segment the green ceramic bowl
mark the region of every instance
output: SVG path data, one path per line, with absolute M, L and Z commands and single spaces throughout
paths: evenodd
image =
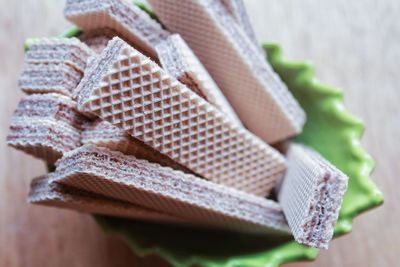
M 303 62 L 294 62 L 283 59 L 280 47 L 276 44 L 264 43 L 263 47 L 268 55 L 268 60 L 307 113 L 307 122 L 302 133 L 294 138 L 297 141 L 309 145 L 318 151 L 331 162 L 350 177 L 348 190 L 345 196 L 338 221 L 335 228 L 335 236 L 351 232 L 353 218 L 360 213 L 383 203 L 383 195 L 371 180 L 370 175 L 374 166 L 373 160 L 361 146 L 360 139 L 364 130 L 364 126 L 362 122 L 347 111 L 343 104 L 343 93 L 338 89 L 318 82 L 314 77 L 314 70 L 311 64 Z M 255 236 L 191 229 L 183 229 L 172 226 L 101 216 L 94 216 L 98 222 L 107 233 L 120 236 L 127 242 L 135 253 L 141 256 L 152 254 L 158 254 L 172 264 L 176 266 L 188 266 L 193 265 L 214 267 L 219 266 L 277 266 L 282 263 L 306 259 L 311 260 L 317 257 L 319 250 L 301 245 L 292 240 L 280 241 L 267 239 Z M 74 27 L 60 35 L 64 37 L 72 37 L 81 33 L 78 28 Z M 28 39 L 25 45 L 25 49 L 29 49 L 32 39 Z

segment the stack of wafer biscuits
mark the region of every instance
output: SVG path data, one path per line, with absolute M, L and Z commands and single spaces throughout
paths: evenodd
M 7 140 L 8 144 L 55 166 L 55 172 L 33 179 L 28 199 L 31 203 L 77 210 L 83 212 L 187 226 L 212 228 L 252 234 L 268 235 L 272 238 L 293 236 L 299 243 L 326 249 L 331 238 L 347 183 L 347 177 L 309 147 L 289 142 L 288 153 L 282 154 L 272 147 L 270 143 L 283 142 L 300 131 L 306 116 L 286 87 L 265 60 L 265 54 L 259 46 L 242 1 L 209 0 L 205 1 L 149 0 L 166 29 L 141 9 L 123 0 L 66 0 L 65 16 L 82 28 L 83 33 L 75 38 L 47 38 L 35 40 L 26 55 L 26 65 L 20 79 L 20 87 L 26 93 L 14 114 Z M 267 198 L 272 189 L 277 190 L 278 202 Z

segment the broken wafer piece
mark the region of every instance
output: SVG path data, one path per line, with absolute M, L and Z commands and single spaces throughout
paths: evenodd
M 62 185 L 51 181 L 57 179 L 52 172 L 51 174 L 46 175 L 33 179 L 31 183 L 31 187 L 28 199 L 30 203 L 55 207 L 71 209 L 83 212 L 112 216 L 123 217 L 151 221 L 178 223 L 185 221 L 183 219 L 156 211 L 155 211 L 122 201 L 114 199 L 108 198 L 72 187 L 66 185 Z
M 92 50 L 86 45 L 80 41 L 76 38 L 41 38 L 34 41 L 25 55 L 25 62 L 29 64 L 40 64 L 63 63 L 68 65 L 83 73 L 86 67 L 87 58 L 94 54 Z
M 80 126 L 86 119 L 76 111 L 76 103 L 66 96 L 55 94 L 37 94 L 25 96 L 20 102 L 15 112 L 11 122 L 10 129 L 7 139 L 7 144 L 52 164 L 66 152 L 72 150 L 81 145 Z
M 257 48 L 228 12 L 220 0 L 149 0 L 157 15 L 168 29 L 181 35 L 207 69 L 235 110 L 242 122 L 248 129 L 268 143 L 274 143 L 299 133 L 302 129 L 305 119 L 305 114 L 286 86 L 272 69 L 264 57 L 262 57 Z
M 325 159 L 318 153 L 310 148 L 300 144 L 292 143 L 289 148 L 287 155 L 288 163 L 288 169 L 279 191 L 278 198 L 282 206 L 292 232 L 297 242 L 310 246 L 321 248 L 328 248 L 328 244 L 333 235 L 335 224 L 338 218 L 343 196 L 347 188 L 348 177 Z
M 243 29 L 247 35 L 263 56 L 265 56 L 265 52 L 261 47 L 259 42 L 256 36 L 249 17 L 243 0 L 221 0 L 222 3 L 225 7 L 229 13 L 234 19 Z
M 95 30 L 101 28 L 107 27 L 117 32 L 119 36 L 151 57 L 156 59 L 157 55 L 154 47 L 160 42 L 168 37 L 170 33 L 162 28 L 160 24 L 149 16 L 147 13 L 132 3 L 122 0 L 67 0 L 64 12 L 67 19 L 76 24 L 85 31 Z
M 112 123 L 146 144 L 197 174 L 209 180 L 236 188 L 251 193 L 263 196 L 267 195 L 277 180 L 282 177 L 285 170 L 285 159 L 281 154 L 245 129 L 234 123 L 223 113 L 168 74 L 155 63 L 120 39 L 116 36 L 95 60 L 90 62 L 83 78 L 77 89 L 79 93 L 77 97 L 79 111 L 92 114 Z
M 41 64 L 27 64 L 24 69 L 19 79 L 19 86 L 24 92 L 28 94 L 39 93 L 51 93 L 53 92 L 69 96 L 79 83 L 82 77 L 82 73 L 73 67 L 69 65 L 61 63 L 47 64 L 39 63 Z
M 151 162 L 157 163 L 163 166 L 166 166 L 189 173 L 193 173 L 191 171 L 149 146 L 128 134 L 123 130 L 114 125 L 109 122 L 99 119 L 93 122 L 88 122 L 83 125 L 84 130 L 82 132 L 82 144 L 92 144 L 103 147 L 106 147 L 114 151 L 119 151 L 128 155 L 133 155 L 137 158 L 141 159 L 145 159 Z
M 238 123 L 241 124 L 241 123 L 235 112 L 207 71 L 197 57 L 178 33 L 170 36 L 164 41 L 157 45 L 156 48 L 158 54 L 158 58 L 164 70 L 165 70 L 172 76 L 182 83 L 226 114 L 229 118 Z
M 121 153 L 90 145 L 86 145 L 64 155 L 57 163 L 54 181 L 111 198 L 117 199 L 157 211 L 164 212 L 188 220 L 197 224 L 229 230 L 244 232 L 277 235 L 291 235 L 279 204 L 273 201 L 224 186 L 213 183 L 197 177 L 143 160 L 139 160 L 132 156 L 128 156 Z

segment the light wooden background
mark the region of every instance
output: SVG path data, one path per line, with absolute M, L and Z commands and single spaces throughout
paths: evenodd
M 386 203 L 378 209 L 362 215 L 355 220 L 353 233 L 332 242 L 330 249 L 322 252 L 314 263 L 288 264 L 293 266 L 399 266 L 397 258 L 400 251 L 400 196 L 398 192 L 400 168 L 398 152 L 400 143 L 400 89 L 398 85 L 400 57 L 400 0 L 369 0 L 359 1 L 337 0 L 245 0 L 252 17 L 256 32 L 260 39 L 277 41 L 282 44 L 287 57 L 293 59 L 307 59 L 316 63 L 318 77 L 325 82 L 345 89 L 347 108 L 365 120 L 367 128 L 363 143 L 377 161 L 377 167 L 373 178 L 385 193 Z M 23 60 L 22 42 L 28 36 L 53 36 L 66 28 L 68 24 L 62 16 L 63 0 L 0 0 L 0 119 L 0 266 L 28 266 L 39 267 L 96 266 L 100 267 L 119 266 L 167 266 L 164 261 L 155 256 L 141 259 L 133 255 L 119 239 L 105 236 L 89 216 L 69 211 L 28 205 L 25 201 L 30 179 L 45 172 L 43 164 L 19 152 L 7 148 L 4 142 L 11 115 L 21 95 L 16 81 L 21 69 Z

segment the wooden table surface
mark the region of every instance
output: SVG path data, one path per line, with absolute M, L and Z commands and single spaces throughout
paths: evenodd
M 316 65 L 318 78 L 326 83 L 341 87 L 345 90 L 347 108 L 366 122 L 367 130 L 362 143 L 376 160 L 377 165 L 373 178 L 385 194 L 386 202 L 382 207 L 362 215 L 355 220 L 353 232 L 332 242 L 329 250 L 321 252 L 317 260 L 313 262 L 290 264 L 286 266 L 399 266 L 396 256 L 400 251 L 400 195 L 397 191 L 400 168 L 398 153 L 400 142 L 400 90 L 398 84 L 400 57 L 400 0 L 369 0 L 359 1 L 337 0 L 245 0 L 258 36 L 263 40 L 276 41 L 282 44 L 287 58 L 313 61 Z M 71 266 L 96 266 L 100 267 L 119 266 L 168 266 L 164 261 L 156 256 L 137 258 L 120 239 L 106 236 L 88 215 L 65 210 L 28 205 L 26 200 L 30 179 L 45 172 L 43 164 L 22 153 L 6 147 L 5 140 L 11 115 L 22 94 L 17 86 L 17 78 L 21 70 L 23 61 L 22 43 L 27 36 L 53 36 L 69 26 L 62 15 L 63 0 L 0 0 L 0 86 L 2 94 L 0 100 L 0 266 L 64 267 Z

